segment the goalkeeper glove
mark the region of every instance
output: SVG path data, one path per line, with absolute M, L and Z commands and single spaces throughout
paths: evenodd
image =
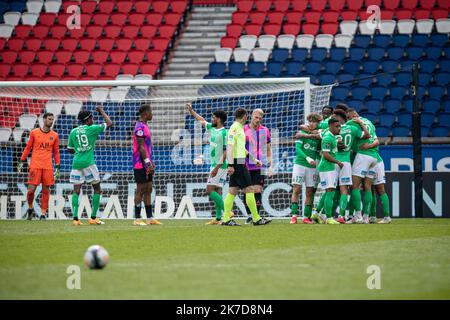
M 19 160 L 18 164 L 17 165 L 17 172 L 20 173 L 23 167 L 23 163 L 22 160 Z
M 59 179 L 60 175 L 60 165 L 56 165 L 56 168 L 54 176 L 55 181 Z

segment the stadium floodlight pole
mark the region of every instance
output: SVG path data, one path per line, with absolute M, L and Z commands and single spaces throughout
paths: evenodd
M 423 187 L 422 164 L 422 152 L 421 129 L 421 115 L 418 92 L 419 86 L 419 67 L 417 63 L 412 66 L 413 67 L 412 71 L 413 75 L 412 90 L 414 98 L 412 118 L 413 159 L 414 167 L 414 186 L 415 198 L 414 202 L 415 210 L 415 217 L 423 218 Z

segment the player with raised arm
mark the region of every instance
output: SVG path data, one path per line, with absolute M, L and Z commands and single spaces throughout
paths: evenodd
M 300 138 L 295 142 L 296 157 L 294 163 L 292 177 L 293 192 L 291 198 L 291 203 L 292 217 L 290 223 L 293 224 L 297 224 L 297 219 L 299 204 L 299 199 L 301 192 L 301 187 L 304 183 L 306 190 L 306 198 L 304 202 L 304 217 L 301 223 L 308 224 L 312 224 L 311 216 L 315 190 L 316 190 L 319 179 L 316 166 L 320 158 L 318 148 L 320 144 L 320 140 L 316 139 Z M 308 122 L 307 126 L 310 131 L 314 131 L 322 119 L 318 113 L 310 113 L 307 118 Z
M 36 189 L 38 185 L 42 184 L 41 211 L 40 220 L 45 220 L 48 208 L 50 192 L 49 187 L 55 183 L 55 180 L 59 178 L 60 172 L 60 163 L 59 140 L 58 134 L 51 129 L 54 121 L 54 115 L 51 113 L 44 113 L 43 118 L 43 127 L 34 129 L 30 133 L 29 139 L 17 165 L 17 171 L 20 173 L 27 158 L 30 152 L 32 153 L 29 169 L 27 196 L 28 209 L 27 212 L 27 220 L 32 220 L 34 216 L 34 211 L 33 206 Z M 53 170 L 52 156 L 54 158 L 56 170 L 54 175 Z
M 254 190 L 258 213 L 260 212 L 262 204 L 262 192 L 264 187 L 266 175 L 271 176 L 272 174 L 272 155 L 270 129 L 262 125 L 264 114 L 263 110 L 258 108 L 253 111 L 250 123 L 244 126 L 244 130 L 246 137 L 246 148 L 254 157 L 262 162 L 262 166 L 260 167 L 250 160 L 250 156 L 246 158 L 246 165 L 251 177 Z M 250 210 L 246 204 L 247 215 L 248 213 L 249 215 L 245 224 L 250 224 L 252 221 L 252 217 L 250 213 Z
M 137 226 L 154 225 L 161 225 L 162 223 L 152 217 L 151 197 L 153 182 L 153 177 L 155 170 L 155 166 L 153 156 L 153 148 L 151 134 L 147 123 L 153 119 L 151 105 L 148 103 L 143 103 L 139 109 L 139 119 L 136 123 L 134 130 L 133 141 L 133 146 L 132 161 L 134 169 L 134 176 L 137 186 L 135 194 L 135 220 L 133 224 Z M 143 200 L 147 217 L 147 222 L 141 221 L 141 204 Z
M 227 226 L 239 226 L 230 216 L 235 197 L 238 193 L 240 189 L 244 191 L 245 195 L 245 201 L 251 212 L 254 225 L 264 225 L 272 221 L 260 217 L 256 206 L 256 202 L 250 174 L 245 163 L 247 155 L 258 167 L 263 164 L 245 149 L 246 139 L 244 129 L 244 125 L 248 118 L 248 113 L 244 108 L 239 108 L 234 112 L 235 120 L 228 132 L 227 139 L 227 150 L 228 172 L 230 176 L 229 191 L 224 202 L 224 216 L 222 225 Z
M 94 192 L 92 199 L 92 214 L 87 224 L 94 225 L 100 225 L 105 223 L 96 217 L 99 206 L 101 194 L 100 179 L 100 175 L 97 167 L 95 163 L 94 153 L 95 143 L 100 134 L 112 126 L 112 122 L 101 106 L 97 106 L 96 111 L 101 114 L 105 122 L 99 125 L 94 124 L 92 112 L 85 110 L 80 111 L 78 115 L 78 119 L 82 124 L 74 129 L 70 132 L 68 143 L 68 151 L 74 155 L 72 163 L 72 170 L 70 176 L 70 181 L 74 186 L 74 190 L 72 194 L 72 202 L 73 224 L 77 226 L 82 225 L 78 217 L 79 199 L 82 184 L 85 182 L 92 185 Z
M 216 216 L 210 221 L 206 223 L 209 225 L 217 225 L 221 223 L 222 215 L 224 208 L 224 203 L 222 197 L 222 188 L 226 181 L 227 177 L 226 146 L 226 141 L 227 131 L 224 125 L 226 121 L 227 117 L 226 113 L 222 110 L 217 110 L 213 112 L 211 122 L 207 122 L 204 118 L 195 112 L 192 107 L 191 103 L 186 104 L 187 111 L 209 131 L 210 149 L 210 173 L 207 181 L 206 192 L 215 205 Z

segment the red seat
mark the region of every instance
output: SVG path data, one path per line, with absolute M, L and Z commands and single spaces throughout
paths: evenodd
M 67 39 L 68 38 L 61 40 L 61 45 L 64 50 L 67 50 L 72 52 L 77 48 L 78 44 L 79 41 L 76 39 L 71 39 L 69 38 Z M 83 38 L 82 40 L 84 40 Z
M 412 9 L 416 8 L 418 4 L 418 0 L 404 0 L 400 1 L 402 2 L 402 7 L 408 9 Z
M 96 38 L 94 39 L 101 37 L 103 31 L 103 27 L 99 25 L 90 25 L 86 27 L 86 32 L 88 37 L 92 38 Z
M 45 64 L 32 64 L 30 70 L 31 68 L 31 74 L 36 77 L 42 78 L 47 72 L 47 65 Z
M 163 25 L 158 28 L 159 34 L 162 37 L 168 38 L 172 38 L 177 28 L 176 26 L 167 25 Z
M 167 13 L 169 14 L 165 14 L 164 17 L 165 24 L 168 25 L 178 26 L 179 23 L 182 17 L 182 15 L 178 13 Z
M 29 65 L 27 64 L 14 64 L 12 67 L 14 76 L 22 78 L 26 76 L 28 73 L 29 69 Z
M 107 0 L 103 0 L 98 2 L 98 9 L 100 13 L 110 14 L 114 10 L 115 4 L 115 2 L 113 1 Z
M 242 1 L 237 2 L 237 5 L 238 11 L 245 12 L 250 12 L 252 10 L 254 3 L 254 1 L 246 0 Z
M 277 36 L 280 34 L 281 30 L 281 24 L 276 24 L 268 23 L 270 24 L 266 24 L 263 26 L 264 34 L 268 35 L 272 35 Z
M 415 9 L 414 11 L 414 15 L 416 20 L 423 19 L 429 19 L 431 15 L 431 11 L 428 9 Z
M 87 0 L 89 1 L 81 1 L 80 5 L 81 7 L 81 13 L 94 13 L 95 10 L 97 6 L 97 1 L 91 0 Z
M 153 64 L 157 64 L 159 65 L 163 58 L 165 54 L 165 52 L 161 51 L 152 51 L 148 54 L 147 55 L 147 62 Z
M 310 0 L 311 10 L 318 11 L 323 11 L 326 5 L 327 1 L 328 0 L 312 0 L 311 2 Z
M 55 13 L 45 13 L 43 12 L 39 14 L 39 19 L 38 23 L 39 25 L 50 26 L 48 27 L 55 25 L 56 23 L 57 14 Z
M 152 38 L 156 35 L 157 27 L 152 25 L 141 26 L 140 30 L 142 37 L 147 38 Z
M 52 76 L 60 78 L 64 75 L 65 69 L 65 64 L 55 63 L 57 64 L 53 64 L 49 65 L 49 72 L 50 76 Z
M 333 1 L 329 1 L 329 9 L 335 11 L 341 11 L 343 9 L 345 2 L 345 0 L 331 0 Z M 367 0 L 366 0 L 366 4 L 367 2 Z
M 392 20 L 394 16 L 394 12 L 395 11 L 391 10 L 384 9 L 380 11 L 381 15 L 381 19 L 384 20 Z
M 315 11 L 308 11 L 304 13 L 305 19 L 307 23 L 319 23 L 321 15 L 321 12 Z
M 319 29 L 319 24 L 309 23 L 304 23 L 302 27 L 302 33 L 305 34 L 315 35 L 318 33 Z
M 358 13 L 359 12 L 355 11 L 345 10 L 340 12 L 340 17 L 341 15 L 342 20 L 356 20 Z
M 53 59 L 54 51 L 44 50 L 37 52 L 37 57 L 39 62 L 47 65 L 51 63 Z
M 371 5 L 375 5 L 379 7 L 381 7 L 382 0 L 365 0 L 364 3 L 365 1 L 365 6 L 368 7 Z
M 128 14 L 131 10 L 133 6 L 133 2 L 129 1 L 125 1 L 121 0 L 123 1 L 117 1 L 116 4 L 117 10 L 119 13 L 123 13 Z
M 159 13 L 149 13 L 146 17 L 147 22 L 149 25 L 158 26 L 161 24 L 163 17 L 163 15 Z
M 323 22 L 337 22 L 339 17 L 339 12 L 335 11 L 326 11 L 322 13 Z
M 34 114 L 38 116 L 44 111 L 45 103 L 34 102 L 27 104 L 28 114 Z
M 303 13 L 299 11 L 291 11 L 286 14 L 286 22 L 289 23 L 301 24 L 303 16 Z
M 144 24 L 145 18 L 145 14 L 141 13 L 133 13 L 128 16 L 128 20 L 130 24 L 130 25 L 135 26 L 140 26 Z
M 105 76 L 109 77 L 113 77 L 115 78 L 119 73 L 120 69 L 120 65 L 118 64 L 107 64 L 103 66 L 104 68 L 104 72 Z
M 99 50 L 101 50 L 108 51 L 108 52 L 112 50 L 114 43 L 114 39 L 108 38 L 101 38 L 103 39 L 99 39 L 97 43 L 98 45 Z
M 154 1 L 152 4 L 152 8 L 154 12 L 160 13 L 164 13 L 169 10 L 168 9 L 169 2 L 163 1 Z
M 133 43 L 133 40 L 128 38 L 119 38 L 121 39 L 117 39 L 115 42 L 118 50 L 127 51 L 129 51 L 130 50 Z
M 419 0 L 420 4 L 421 7 L 425 9 L 429 9 L 433 8 L 436 2 L 435 0 Z
M 139 26 L 133 25 L 127 25 L 129 26 L 124 26 L 122 30 L 123 36 L 129 38 L 136 38 L 138 34 L 139 30 Z
M 432 12 L 433 19 L 437 19 L 446 18 L 448 17 L 448 9 L 443 9 L 439 8 L 437 9 L 433 9 Z
M 94 63 L 104 64 L 106 62 L 109 55 L 108 51 L 96 50 L 91 53 L 93 60 Z
M 19 38 L 24 39 L 28 38 L 32 29 L 32 26 L 28 25 L 17 25 L 14 29 L 15 37 Z
M 16 62 L 18 55 L 18 52 L 13 50 L 6 50 L 1 53 L 2 58 L 2 62 L 5 63 L 12 64 Z M 20 54 L 23 52 L 21 51 L 19 53 Z M 26 51 L 29 52 L 31 51 Z
M 221 47 L 224 48 L 230 48 L 234 49 L 237 46 L 238 38 L 234 37 L 228 37 L 226 36 L 221 38 Z
M 358 15 L 360 19 L 360 21 L 367 21 L 368 18 L 374 14 L 370 12 L 368 14 L 367 11 L 363 9 L 359 11 Z
M 305 11 L 308 4 L 308 0 L 293 0 L 291 1 L 292 5 L 292 9 L 295 11 Z
M 166 51 L 169 45 L 170 41 L 170 39 L 157 37 L 152 40 L 153 49 L 159 51 Z
M 244 26 L 245 31 L 247 35 L 254 35 L 259 36 L 261 33 L 262 29 L 262 25 L 256 24 L 248 24 Z
M 104 26 L 108 24 L 109 20 L 109 15 L 107 14 L 101 13 L 97 13 L 93 15 L 93 23 L 96 25 L 104 27 Z
M 128 51 L 127 57 L 129 62 L 135 64 L 135 63 L 140 64 L 144 59 L 145 55 L 145 51 L 137 50 L 130 50 L 132 51 Z
M 188 4 L 184 1 L 174 1 L 170 3 L 171 10 L 172 12 L 179 13 L 184 13 L 186 9 L 187 5 Z
M 67 65 L 67 67 L 68 75 L 72 77 L 79 78 L 82 74 L 84 70 L 84 66 L 82 64 L 72 63 L 71 63 Z
M 11 64 L 4 63 L 0 63 L 0 76 L 5 78 L 10 74 L 11 68 Z
M 67 26 L 68 22 L 70 24 L 74 24 L 75 19 L 73 18 L 76 18 L 72 15 L 64 13 L 63 13 L 56 15 L 57 22 L 49 26 L 56 25 Z
M 227 36 L 234 37 L 238 37 L 242 34 L 243 26 L 235 24 L 228 24 L 226 27 L 226 32 Z
M 60 11 L 67 12 L 68 7 L 75 5 L 75 6 L 79 6 L 80 1 L 74 0 L 70 1 L 62 1 L 62 11 L 60 7 Z
M 131 63 L 126 63 L 128 64 L 123 64 L 121 68 L 122 68 L 122 72 L 123 74 L 127 74 L 136 75 L 138 72 L 139 68 L 139 64 Z
M 42 43 L 41 39 L 32 38 L 28 38 L 25 43 L 26 47 L 28 50 L 37 51 L 41 48 Z M 18 48 L 16 49 L 21 50 L 23 46 L 24 41 L 20 39 L 11 39 L 8 41 L 8 45 L 9 49 L 16 50 L 12 48 Z
M 438 4 L 438 7 L 441 8 L 446 9 L 450 8 L 450 1 L 448 0 L 437 0 Z
M 49 27 L 47 26 L 41 25 L 37 25 L 35 26 L 34 26 L 32 30 L 33 30 L 33 37 L 41 39 L 46 38 L 49 32 Z M 53 38 L 53 33 L 52 36 Z
M 68 37 L 75 39 L 79 39 L 84 37 L 84 33 L 85 29 L 82 27 L 78 28 L 80 29 L 73 29 L 68 31 Z
M 81 50 L 85 50 L 90 52 L 94 51 L 96 44 L 96 39 L 88 38 L 83 38 L 85 39 L 80 39 L 80 42 L 79 42 Z
M 324 34 L 329 34 L 334 35 L 337 33 L 338 29 L 338 23 L 336 22 L 334 23 L 323 23 L 321 26 L 321 33 Z
M 137 50 L 141 50 L 145 51 L 149 49 L 151 42 L 151 38 L 139 38 L 141 39 L 136 39 L 134 42 L 135 47 Z
M 110 15 L 111 22 L 114 26 L 115 25 L 121 26 L 125 24 L 128 16 L 127 14 L 119 13 L 114 13 Z
M 88 77 L 92 77 L 97 78 L 101 75 L 103 68 L 103 64 L 91 63 L 86 66 L 86 73 Z
M 395 11 L 395 15 L 397 20 L 408 19 L 412 19 L 413 10 L 403 9 L 398 9 Z
M 300 33 L 300 29 L 301 25 L 300 23 L 287 23 L 283 25 L 283 32 L 284 34 L 297 35 Z
M 253 24 L 257 24 L 261 25 L 264 24 L 266 17 L 266 12 L 250 12 L 249 17 L 251 23 Z
M 136 1 L 134 6 L 137 13 L 146 13 L 150 11 L 150 8 L 151 2 L 146 0 L 141 0 L 143 1 Z
M 243 25 L 247 22 L 248 18 L 248 13 L 246 12 L 241 12 L 237 11 L 232 13 L 232 23 L 234 24 Z
M 363 0 L 347 0 L 347 6 L 348 10 L 359 11 L 363 6 Z
M 276 11 L 285 12 L 288 10 L 290 3 L 290 1 L 284 0 L 278 0 L 273 2 L 274 6 L 274 10 Z
M 267 16 L 269 23 L 271 23 L 282 24 L 282 23 L 284 19 L 285 13 L 283 12 L 276 11 L 274 12 L 269 12 Z
M 0 118 L 0 126 L 4 128 L 14 128 L 17 122 L 19 117 L 17 116 L 5 116 L 1 115 Z
M 90 56 L 90 52 L 88 51 L 82 50 L 78 50 L 74 52 L 73 55 L 76 64 L 77 63 L 82 64 L 86 64 L 89 60 Z
M 159 64 L 153 64 L 147 63 L 145 64 L 141 64 L 140 67 L 140 73 L 143 74 L 148 74 L 152 76 L 154 76 L 159 68 Z
M 58 64 L 66 64 L 70 62 L 72 55 L 72 51 L 62 50 L 55 52 L 55 54 L 56 60 Z
M 48 38 L 43 40 L 43 44 L 46 50 L 53 52 L 59 49 L 61 41 L 58 39 Z
M 0 38 L 0 50 L 3 50 L 5 47 L 6 43 L 6 39 L 4 38 Z
M 109 26 L 105 26 L 104 30 L 106 35 L 106 37 L 111 38 L 118 38 L 120 34 L 121 30 L 121 27 L 117 25 L 107 25 Z
M 264 0 L 259 0 L 255 2 L 256 10 L 259 11 L 265 12 L 270 11 L 272 5 L 272 1 Z
M 57 25 L 50 27 L 51 38 L 61 39 L 62 38 L 66 35 L 67 30 L 66 26 Z M 70 30 L 71 33 L 74 30 Z
M 400 0 L 384 0 L 384 9 L 394 10 L 400 7 Z M 381 11 L 383 11 L 382 9 Z
M 80 18 L 80 22 L 82 27 L 85 27 L 91 23 L 93 16 L 93 14 L 81 14 Z

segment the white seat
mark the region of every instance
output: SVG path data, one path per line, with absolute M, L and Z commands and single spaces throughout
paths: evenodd
M 133 80 L 134 78 L 134 76 L 130 74 L 121 74 L 116 76 L 115 80 Z M 128 88 L 129 90 L 130 86 L 119 86 L 117 87 L 124 88 Z
M 402 19 L 397 22 L 397 29 L 399 34 L 406 34 L 410 35 L 413 33 L 415 24 L 415 20 L 411 19 Z
M 252 49 L 255 47 L 257 40 L 257 36 L 253 35 L 241 35 L 239 39 L 239 44 L 241 48 Z
M 258 39 L 258 43 L 260 48 L 265 48 L 271 50 L 273 49 L 276 39 L 276 37 L 272 35 L 260 35 Z
M 52 113 L 56 116 L 60 115 L 62 110 L 63 104 L 63 102 L 61 101 L 51 101 L 51 100 L 46 103 L 45 108 L 46 111 Z
M 64 108 L 67 115 L 77 116 L 80 111 L 82 107 L 82 103 L 79 101 L 68 101 L 64 104 Z
M 22 15 L 21 20 L 22 18 L 22 24 L 25 25 L 32 25 L 32 26 L 36 25 L 39 17 L 39 15 L 38 13 L 28 12 L 24 12 Z
M 293 48 L 295 40 L 295 36 L 294 35 L 290 35 L 284 34 L 283 35 L 279 35 L 277 38 L 277 44 L 279 48 L 289 49 L 290 50 Z
M 12 32 L 14 28 L 15 27 L 10 25 L 4 24 L 0 24 L 0 38 L 10 38 L 12 34 Z
M 134 80 L 152 80 L 152 76 L 148 74 L 137 74 L 139 75 L 135 75 Z M 136 89 L 147 90 L 148 90 L 149 86 L 136 86 Z
M 314 36 L 310 35 L 298 35 L 296 39 L 297 47 L 300 48 L 304 48 L 311 49 L 314 42 Z
M 28 0 L 26 5 L 27 7 L 27 11 L 30 13 L 40 13 L 43 7 L 44 1 L 45 0 Z
M 339 47 L 349 49 L 351 45 L 352 39 L 353 41 L 353 37 L 352 35 L 342 34 L 336 34 L 334 38 L 336 48 L 337 47 Z
M 440 18 L 442 19 L 437 19 L 436 24 L 436 28 L 438 33 L 450 33 L 450 19 L 446 18 Z
M 421 34 L 430 34 L 432 31 L 434 23 L 434 20 L 430 19 L 421 19 L 416 21 L 416 28 L 418 33 Z
M 16 142 L 20 142 L 22 141 L 22 137 L 24 132 L 29 131 L 23 128 L 14 128 L 13 133 L 12 131 L 14 141 Z
M 90 93 L 90 97 L 91 101 L 102 103 L 107 101 L 108 96 L 109 92 L 109 89 L 105 88 L 93 88 Z
M 109 99 L 110 101 L 119 102 L 124 102 L 127 94 L 128 93 L 128 89 L 120 88 L 112 88 L 109 92 Z
M 354 35 L 358 26 L 358 22 L 354 21 L 342 21 L 340 24 L 340 29 L 342 34 L 345 34 Z
M 230 48 L 217 48 L 214 53 L 216 62 L 222 62 L 227 63 L 230 61 L 233 50 Z
M 316 35 L 315 39 L 316 47 L 330 49 L 332 45 L 334 39 L 333 35 L 327 34 L 318 34 L 320 35 Z
M 233 52 L 234 61 L 237 62 L 245 62 L 245 63 L 249 61 L 251 51 L 249 49 L 239 48 L 235 48 Z
M 361 21 L 359 24 L 359 28 L 360 34 L 365 35 L 373 35 L 375 32 L 376 27 L 375 29 L 372 25 L 372 28 L 368 23 L 368 21 Z M 373 21 L 375 21 L 374 19 Z
M 394 33 L 396 26 L 396 21 L 392 20 L 382 20 L 380 23 L 380 34 L 391 35 Z
M 10 25 L 15 26 L 20 23 L 19 22 L 21 17 L 21 13 L 19 12 L 7 12 L 3 14 L 4 22 L 4 23 Z
M 252 51 L 253 60 L 256 62 L 264 62 L 264 63 L 268 61 L 271 51 L 271 50 L 264 48 L 254 48 Z
M 0 128 L 0 142 L 8 142 L 10 138 L 12 130 L 9 128 Z
M 62 2 L 62 0 L 46 0 L 44 4 L 45 10 L 45 12 L 50 13 L 58 13 L 60 9 Z
M 33 114 L 22 114 L 19 118 L 19 123 L 21 128 L 31 130 L 34 128 L 37 120 L 37 116 Z

